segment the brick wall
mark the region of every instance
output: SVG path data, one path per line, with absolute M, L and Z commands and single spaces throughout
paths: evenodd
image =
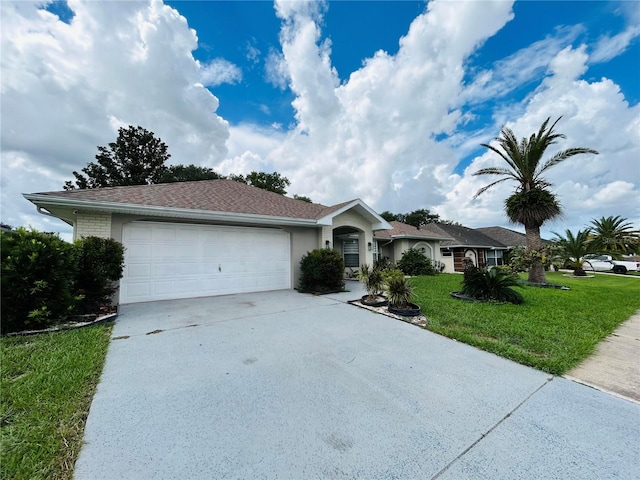
M 78 212 L 76 216 L 76 221 L 74 225 L 74 240 L 83 237 L 94 236 L 104 238 L 111 238 L 111 213 L 90 213 Z

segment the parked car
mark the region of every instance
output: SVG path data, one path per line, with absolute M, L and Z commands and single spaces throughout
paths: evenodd
M 584 262 L 583 269 L 586 271 L 612 271 L 619 274 L 625 274 L 629 271 L 640 271 L 640 262 L 632 261 L 625 261 L 615 260 L 609 255 L 586 255 L 584 258 Z

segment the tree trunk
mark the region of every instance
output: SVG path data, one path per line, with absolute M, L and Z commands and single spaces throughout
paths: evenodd
M 534 251 L 539 251 L 542 247 L 542 242 L 540 234 L 540 226 L 529 226 L 525 225 L 525 230 L 527 245 L 527 249 L 529 252 Z M 546 276 L 544 268 L 540 261 L 534 259 L 533 264 L 529 267 L 528 276 L 528 281 L 532 283 L 546 283 Z

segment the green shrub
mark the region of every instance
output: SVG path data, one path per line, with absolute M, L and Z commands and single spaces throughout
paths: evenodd
M 518 292 L 509 287 L 520 286 L 520 281 L 519 277 L 508 269 L 502 268 L 494 268 L 487 270 L 472 266 L 465 268 L 461 293 L 470 297 L 480 300 L 489 301 L 489 300 L 519 304 L 524 302 L 523 296 Z
M 337 251 L 330 249 L 316 249 L 303 256 L 300 263 L 301 273 L 299 284 L 299 291 L 304 292 L 308 292 L 323 293 L 333 291 L 339 291 L 344 289 L 344 262 L 342 257 Z
M 73 312 L 76 300 L 72 294 L 73 283 L 77 269 L 77 261 L 73 245 L 65 242 L 57 235 L 19 228 L 1 234 L 1 286 L 2 290 L 1 307 L 2 331 L 7 332 L 44 328 Z
M 110 305 L 112 296 L 118 286 L 114 283 L 122 277 L 124 265 L 124 248 L 122 244 L 111 238 L 91 237 L 78 239 L 74 244 L 77 253 L 78 269 L 75 284 L 76 293 L 83 296 L 79 304 L 79 312 L 92 314 L 98 312 L 100 307 Z
M 404 252 L 401 258 L 397 263 L 397 267 L 406 275 L 414 276 L 423 275 L 434 275 L 438 273 L 434 267 L 431 259 L 418 250 L 413 248 L 411 248 Z

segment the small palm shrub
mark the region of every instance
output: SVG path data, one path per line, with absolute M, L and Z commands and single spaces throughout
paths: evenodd
M 403 274 L 400 270 L 394 270 L 387 275 L 385 282 L 385 292 L 388 298 L 390 306 L 398 308 L 407 308 L 412 300 L 412 291 L 411 286 Z
M 77 260 L 73 245 L 62 240 L 57 234 L 52 234 L 19 228 L 12 231 L 1 233 L 1 316 L 3 333 L 48 327 L 73 311 L 77 299 L 73 295 L 73 284 L 77 268 Z
M 411 248 L 403 253 L 401 258 L 397 263 L 397 268 L 401 270 L 406 275 L 414 276 L 423 275 L 434 275 L 438 273 L 434 267 L 431 259 L 418 250 L 413 248 Z
M 344 261 L 339 252 L 331 249 L 317 249 L 309 252 L 303 256 L 300 263 L 301 273 L 299 284 L 299 292 L 305 292 L 324 293 L 334 291 L 339 291 L 344 289 Z
M 520 280 L 518 276 L 507 269 L 501 268 L 494 268 L 486 270 L 473 266 L 465 269 L 461 294 L 480 300 L 506 302 L 517 304 L 522 304 L 524 300 L 523 296 L 518 292 L 509 287 L 520 286 Z
M 379 268 L 371 267 L 367 264 L 363 264 L 360 269 L 358 276 L 358 278 L 363 284 L 367 292 L 369 301 L 374 301 L 383 289 L 385 279 L 383 273 Z

